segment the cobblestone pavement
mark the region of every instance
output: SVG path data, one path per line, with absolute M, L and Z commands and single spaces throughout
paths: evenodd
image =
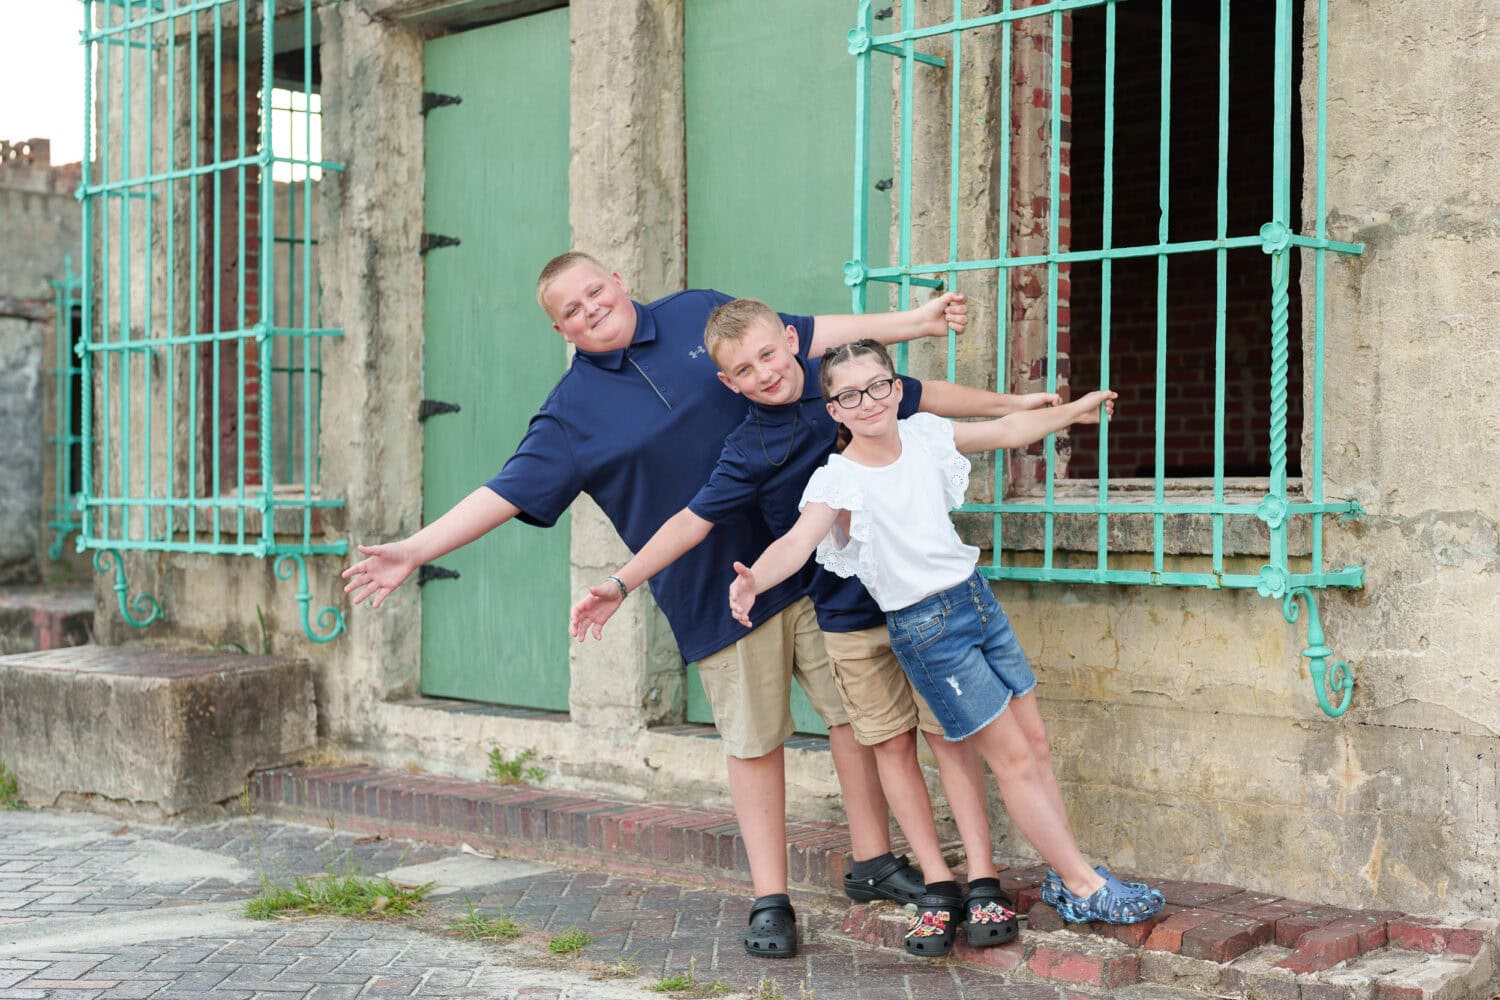
M 798 910 L 805 937 L 801 956 L 784 962 L 750 959 L 739 944 L 749 901 L 714 892 L 617 876 L 478 857 L 449 848 L 356 837 L 331 830 L 255 819 L 173 828 L 130 826 L 96 817 L 44 812 L 0 812 L 0 1000 L 119 998 L 335 998 L 412 996 L 642 1000 L 663 977 L 691 972 L 699 984 L 722 984 L 717 995 L 867 1000 L 922 997 L 1069 1000 L 1080 992 L 940 961 L 920 961 L 839 938 L 834 917 L 805 904 Z M 404 882 L 436 881 L 438 887 L 424 916 L 402 921 L 309 920 L 251 921 L 243 916 L 243 901 L 258 890 L 263 875 L 278 880 L 330 870 L 385 874 Z M 447 928 L 471 908 L 486 916 L 509 915 L 528 931 L 507 944 L 461 940 Z M 563 958 L 548 953 L 547 937 L 572 929 L 587 930 L 593 938 L 580 954 Z M 1145 985 L 1112 992 L 1128 1000 L 1165 1000 L 1199 995 Z

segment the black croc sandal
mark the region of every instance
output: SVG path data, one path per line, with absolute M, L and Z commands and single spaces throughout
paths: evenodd
M 749 925 L 743 941 L 746 951 L 750 956 L 772 958 L 788 958 L 796 956 L 798 949 L 796 933 L 795 913 L 790 904 L 772 900 L 756 902 L 751 908 L 748 921 Z
M 978 948 L 1002 945 L 1012 941 L 1018 936 L 1018 923 L 1013 901 L 1002 890 L 985 886 L 970 889 L 963 903 L 963 909 L 966 926 L 966 938 L 969 945 Z
M 918 900 L 916 913 L 909 917 L 904 941 L 906 950 L 909 954 L 922 957 L 942 957 L 951 950 L 958 924 L 962 918 L 962 900 L 958 897 L 933 894 L 925 894 Z
M 845 895 L 852 900 L 863 902 L 883 899 L 903 903 L 917 903 L 926 888 L 921 873 L 911 867 L 908 857 L 893 858 L 869 877 L 857 879 L 851 874 L 844 876 Z

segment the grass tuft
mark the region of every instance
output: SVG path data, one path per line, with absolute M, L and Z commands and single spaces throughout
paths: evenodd
M 475 907 L 470 900 L 468 914 L 449 925 L 449 930 L 475 941 L 498 941 L 511 940 L 522 935 L 525 929 L 505 915 L 486 919 Z
M 418 886 L 399 885 L 386 878 L 370 878 L 354 873 L 306 877 L 296 877 L 290 885 L 278 885 L 263 879 L 262 890 L 246 902 L 246 915 L 253 919 L 267 920 L 283 914 L 327 915 L 381 919 L 414 914 L 434 887 L 434 882 Z
M 762 976 L 752 995 L 753 1000 L 786 1000 L 786 996 L 777 980 Z
M 7 809 L 16 810 L 23 809 L 25 805 L 19 794 L 18 778 L 4 763 L 0 761 L 0 809 Z
M 513 758 L 507 758 L 499 747 L 494 747 L 488 754 L 488 776 L 499 783 L 508 785 L 540 783 L 547 775 L 540 766 L 526 766 L 535 756 L 535 751 L 529 748 L 521 751 Z
M 724 996 L 731 992 L 729 984 L 720 979 L 707 983 L 699 982 L 696 977 L 696 957 L 690 957 L 689 968 L 686 973 L 666 977 L 646 989 L 653 992 L 670 994 L 685 1000 L 703 1000 L 707 998 Z
M 572 955 L 580 951 L 590 943 L 592 939 L 591 935 L 584 931 L 573 928 L 560 934 L 550 937 L 548 944 L 548 949 L 552 954 L 563 955 Z

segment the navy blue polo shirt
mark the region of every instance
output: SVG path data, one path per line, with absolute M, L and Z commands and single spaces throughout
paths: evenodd
M 580 492 L 597 501 L 631 551 L 638 551 L 667 520 L 682 509 L 714 469 L 726 437 L 744 417 L 744 400 L 717 381 L 717 368 L 702 344 L 708 314 L 731 298 L 717 291 L 688 289 L 645 305 L 636 302 L 637 328 L 630 346 L 611 352 L 576 351 L 572 363 L 534 417 L 516 451 L 487 486 L 520 509 L 520 518 L 527 523 L 550 528 Z M 743 638 L 747 630 L 731 618 L 727 597 L 735 560 L 751 563 L 774 538 L 759 511 L 751 507 L 718 522 L 704 541 L 649 581 L 653 595 L 668 619 L 683 658 L 695 661 Z M 758 599 L 751 619 L 757 626 L 805 593 L 811 574 L 800 574 Z M 783 315 L 783 321 L 796 328 L 804 353 L 812 342 L 812 317 Z
M 696 515 L 716 525 L 746 509 L 757 507 L 777 537 L 787 533 L 798 519 L 801 497 L 813 472 L 825 464 L 835 448 L 838 425 L 828 413 L 820 389 L 821 359 L 803 360 L 804 387 L 799 401 L 774 407 L 751 402 L 749 411 L 726 440 L 713 473 L 688 506 Z M 841 578 L 812 563 L 814 573 L 810 591 L 823 632 L 849 632 L 885 625 L 885 615 L 857 578 Z M 902 375 L 903 397 L 897 413 L 902 419 L 918 411 L 922 389 L 920 381 Z

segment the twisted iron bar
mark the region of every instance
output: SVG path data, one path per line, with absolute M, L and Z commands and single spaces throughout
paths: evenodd
M 291 580 L 294 562 L 298 580 L 298 588 L 295 597 L 299 605 L 301 622 L 304 632 L 311 641 L 322 644 L 331 641 L 345 630 L 345 621 L 341 611 L 331 606 L 326 606 L 317 613 L 316 625 L 323 633 L 315 632 L 310 616 L 311 597 L 305 560 L 301 554 L 287 553 L 277 557 L 273 565 L 273 572 L 278 579 Z
M 126 623 L 135 628 L 144 628 L 165 616 L 159 603 L 153 596 L 143 592 L 127 602 L 127 584 L 122 557 L 116 549 L 100 549 L 95 551 L 91 561 L 95 572 L 104 573 L 113 570 L 115 577 L 113 588 L 116 593 L 122 617 Z M 133 608 L 136 615 L 145 615 L 144 620 L 139 620 L 130 613 Z
M 1346 712 L 1352 700 L 1356 677 L 1346 661 L 1335 661 L 1330 671 L 1327 661 L 1334 653 L 1327 645 L 1313 594 L 1306 587 L 1296 587 L 1287 592 L 1283 598 L 1283 614 L 1288 623 L 1296 624 L 1300 613 L 1296 600 L 1300 595 L 1308 608 L 1307 647 L 1302 654 L 1310 660 L 1310 671 L 1319 705 L 1328 717 L 1337 718 Z

